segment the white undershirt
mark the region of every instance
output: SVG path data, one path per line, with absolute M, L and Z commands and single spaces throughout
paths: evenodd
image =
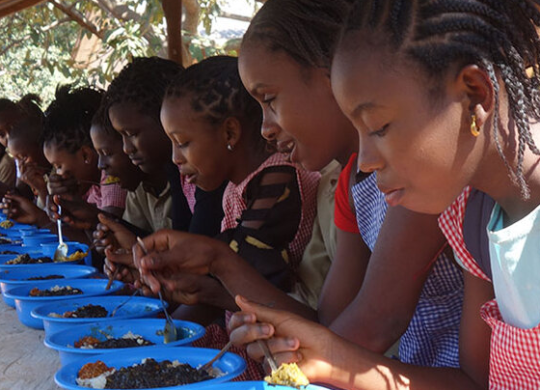
M 499 309 L 504 320 L 507 324 L 524 329 L 532 328 L 540 324 L 540 206 L 533 210 L 529 215 L 507 227 L 503 226 L 503 218 L 504 212 L 499 205 L 495 205 L 487 229 L 489 245 L 493 284 Z

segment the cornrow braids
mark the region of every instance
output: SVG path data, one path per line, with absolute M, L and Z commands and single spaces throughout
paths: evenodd
M 137 57 L 129 64 L 125 66 L 117 77 L 113 80 L 108 89 L 105 96 L 105 104 L 107 111 L 111 106 L 121 103 L 134 103 L 138 106 L 141 113 L 151 116 L 158 123 L 160 123 L 160 113 L 161 105 L 165 92 L 166 88 L 170 81 L 181 73 L 184 68 L 175 62 L 157 57 Z
M 540 26 L 540 0 L 392 0 L 356 0 L 341 35 L 353 30 L 382 38 L 392 51 L 402 53 L 408 58 L 419 63 L 433 80 L 442 80 L 441 76 L 455 65 L 460 66 L 475 64 L 486 70 L 494 87 L 495 95 L 495 108 L 492 125 L 494 138 L 497 149 L 509 171 L 511 178 L 518 184 L 525 199 L 531 196 L 523 174 L 524 153 L 527 147 L 536 155 L 540 155 L 540 149 L 536 146 L 531 134 L 530 119 L 540 121 L 540 40 L 537 30 Z M 499 134 L 499 87 L 498 74 L 507 90 L 511 114 L 518 132 L 517 164 L 514 168 L 504 155 Z
M 242 46 L 252 42 L 261 42 L 273 51 L 283 51 L 304 67 L 330 68 L 332 54 L 342 25 L 348 13 L 352 0 L 268 0 L 253 18 L 243 38 Z
M 202 113 L 205 119 L 212 125 L 218 125 L 224 122 L 228 117 L 236 117 L 240 122 L 243 129 L 251 139 L 256 150 L 264 150 L 267 145 L 266 140 L 260 134 L 262 123 L 262 110 L 259 104 L 248 92 L 241 81 L 238 69 L 238 58 L 229 56 L 213 56 L 187 68 L 182 74 L 172 81 L 166 92 L 166 97 L 182 98 L 187 96 L 190 100 L 191 108 L 198 113 Z
M 70 85 L 64 85 L 57 88 L 55 95 L 55 99 L 49 106 L 45 112 L 45 117 L 43 129 L 43 142 L 55 144 L 58 147 L 65 149 L 70 153 L 74 153 L 84 146 L 88 146 L 92 147 L 90 136 L 91 121 L 99 106 L 102 99 L 103 91 L 87 87 L 78 88 L 74 88 Z

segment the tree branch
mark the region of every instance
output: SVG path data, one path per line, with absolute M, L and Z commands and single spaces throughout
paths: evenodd
M 82 27 L 98 37 L 103 40 L 104 36 L 103 32 L 99 31 L 93 24 L 89 23 L 79 14 L 56 0 L 47 0 L 55 7 L 64 13 L 70 18 L 77 23 Z

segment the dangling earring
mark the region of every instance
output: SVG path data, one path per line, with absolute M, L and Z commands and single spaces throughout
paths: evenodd
M 227 144 L 227 148 L 229 151 L 233 151 L 233 146 L 231 144 Z
M 471 133 L 474 137 L 478 137 L 480 133 L 477 123 L 476 115 L 472 113 L 471 118 L 471 122 L 470 129 Z

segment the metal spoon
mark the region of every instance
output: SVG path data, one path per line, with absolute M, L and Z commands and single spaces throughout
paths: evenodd
M 216 356 L 202 366 L 197 369 L 200 371 L 207 371 L 213 364 L 216 361 L 232 346 L 232 342 L 230 339 L 229 341 L 216 355 Z
M 166 322 L 165 327 L 163 332 L 164 338 L 164 343 L 166 344 L 178 340 L 177 330 L 174 324 L 167 311 L 162 295 L 161 290 L 158 293 L 159 298 L 166 318 Z M 137 241 L 142 250 L 145 255 L 149 253 L 148 252 L 144 243 L 140 237 L 137 237 Z
M 59 244 L 55 251 L 53 258 L 54 261 L 57 262 L 66 261 L 67 258 L 68 248 L 67 244 L 63 241 L 62 226 L 62 222 L 60 217 L 57 220 L 57 228 L 58 232 Z M 61 216 L 61 207 L 62 206 L 58 205 L 58 212 L 59 216 Z
M 278 368 L 276 361 L 274 357 L 269 349 L 267 344 L 265 340 L 257 339 L 257 343 L 262 350 L 269 365 L 272 371 L 273 372 L 277 370 Z
M 138 288 L 137 290 L 125 300 L 115 307 L 112 311 L 110 315 L 110 317 L 114 317 L 115 313 L 116 315 L 117 310 L 124 306 L 127 303 L 135 296 L 141 291 Z

